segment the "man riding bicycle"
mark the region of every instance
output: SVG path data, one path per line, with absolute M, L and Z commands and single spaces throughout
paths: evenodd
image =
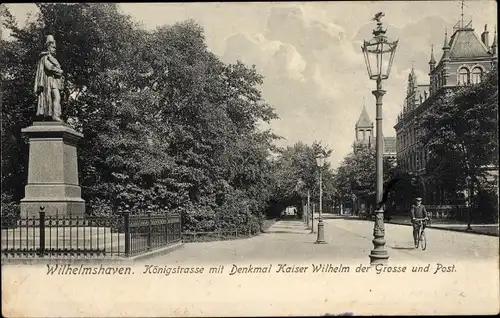
M 416 204 L 412 206 L 411 211 L 411 221 L 413 225 L 413 234 L 415 246 L 419 246 L 417 244 L 418 238 L 418 234 L 420 229 L 419 226 L 419 222 L 415 220 L 418 219 L 428 219 L 427 212 L 424 205 L 420 204 L 422 203 L 422 198 L 418 197 L 417 199 L 416 197 Z M 425 229 L 425 228 L 426 222 L 422 223 L 423 228 Z

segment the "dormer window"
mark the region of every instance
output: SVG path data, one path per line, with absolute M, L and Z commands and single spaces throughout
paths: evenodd
M 461 68 L 460 68 L 458 76 L 458 85 L 466 85 L 470 83 L 470 76 L 469 71 L 467 68 L 463 67 Z
M 472 76 L 471 79 L 472 84 L 476 84 L 480 83 L 482 78 L 483 72 L 481 68 L 479 67 L 475 67 L 472 72 Z

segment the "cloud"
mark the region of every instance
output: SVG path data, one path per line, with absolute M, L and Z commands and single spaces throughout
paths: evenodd
M 272 2 L 219 3 L 120 4 L 123 11 L 141 22 L 151 30 L 162 24 L 170 24 L 188 19 L 194 19 L 203 26 L 209 49 L 220 57 L 223 61 L 233 63 L 239 60 L 248 65 L 255 64 L 258 72 L 264 76 L 264 83 L 261 87 L 264 99 L 274 106 L 281 119 L 271 122 L 275 132 L 287 138 L 282 144 L 292 144 L 298 141 L 310 142 L 318 140 L 336 149 L 331 158 L 334 167 L 350 152 L 354 136 L 354 126 L 362 109 L 364 100 L 371 119 L 375 120 L 375 99 L 371 92 L 376 84 L 368 78 L 360 46 L 363 40 L 371 37 L 374 24 L 371 19 L 376 12 L 385 11 L 384 23 L 388 37 L 399 41 L 390 78 L 383 83 L 386 92 L 383 102 L 383 131 L 386 136 L 395 135 L 394 127 L 405 97 L 408 74 L 413 64 L 420 83 L 428 82 L 428 63 L 430 56 L 430 48 L 433 43 L 436 61 L 440 59 L 445 27 L 451 34 L 452 27 L 460 17 L 460 9 L 457 4 L 447 1 L 366 1 L 362 2 L 302 2 L 286 3 Z M 471 17 L 479 34 L 487 23 L 491 30 L 496 21 L 496 1 L 474 1 L 469 3 L 464 17 L 468 21 Z M 27 6 L 10 4 L 14 13 L 21 21 L 25 19 L 22 12 Z
M 361 111 L 365 97 L 368 106 L 372 104 L 371 92 L 373 83 L 367 77 L 362 54 L 358 46 L 354 47 L 343 28 L 331 22 L 315 21 L 305 17 L 300 7 L 290 6 L 271 9 L 267 22 L 267 28 L 264 32 L 256 34 L 239 34 L 229 37 L 226 41 L 226 50 L 223 56 L 228 59 L 240 59 L 244 62 L 259 64 L 265 79 L 265 84 L 262 88 L 265 99 L 275 107 L 281 119 L 273 123 L 274 131 L 287 138 L 283 143 L 290 144 L 300 140 L 308 142 L 319 140 L 335 149 L 331 159 L 333 166 L 337 165 L 346 154 L 350 152 L 354 136 L 354 126 Z M 386 135 L 393 135 L 392 122 L 384 131 Z M 394 106 L 400 104 L 393 101 Z
M 303 76 L 303 72 L 305 71 L 307 63 L 302 56 L 297 50 L 294 46 L 286 43 L 282 43 L 279 48 L 275 53 L 272 58 L 270 62 L 270 68 L 269 70 L 273 71 L 282 76 L 287 76 L 295 80 L 300 81 L 304 80 Z

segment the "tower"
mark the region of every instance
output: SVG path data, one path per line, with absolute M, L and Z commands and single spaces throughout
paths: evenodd
M 363 108 L 359 118 L 355 126 L 356 139 L 355 143 L 359 145 L 366 146 L 370 146 L 373 141 L 374 136 L 373 135 L 374 126 L 372 121 L 370 119 L 365 106 L 363 104 Z
M 445 32 L 445 36 L 444 43 L 442 50 L 443 50 L 443 55 L 441 61 L 443 65 L 443 72 L 442 76 L 441 83 L 439 83 L 440 87 L 442 85 L 444 86 L 448 84 L 448 80 L 447 79 L 449 74 L 448 73 L 448 63 L 450 60 L 450 50 L 451 48 L 448 39 L 447 29 Z
M 429 69 L 430 71 L 429 76 L 435 68 L 436 66 L 436 61 L 434 57 L 434 55 L 433 46 L 435 45 L 431 45 L 431 55 L 429 63 Z

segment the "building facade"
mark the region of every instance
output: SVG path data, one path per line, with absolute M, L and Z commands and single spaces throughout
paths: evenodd
M 435 59 L 433 46 L 431 47 L 428 84 L 419 83 L 421 79 L 417 79 L 413 68 L 408 77 L 407 91 L 402 110 L 395 125 L 396 135 L 397 161 L 399 166 L 405 171 L 415 175 L 418 181 L 419 189 L 418 194 L 424 198 L 424 202 L 429 205 L 449 205 L 456 198 L 456 193 L 446 193 L 444 189 L 436 188 L 426 182 L 428 176 L 430 172 L 425 170 L 429 155 L 429 150 L 421 144 L 419 140 L 423 132 L 421 124 L 423 114 L 433 110 L 440 98 L 452 96 L 459 86 L 479 83 L 486 72 L 490 71 L 497 59 L 496 30 L 493 43 L 489 45 L 489 34 L 486 25 L 480 39 L 475 33 L 471 23 L 465 25 L 460 21 L 454 28 L 452 36 L 448 39 L 446 31 L 442 51 L 442 55 L 438 63 Z

